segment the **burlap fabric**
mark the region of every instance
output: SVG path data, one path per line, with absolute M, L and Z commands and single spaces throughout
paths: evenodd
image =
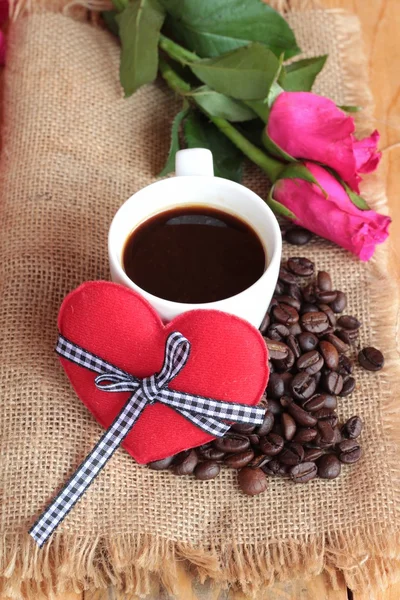
M 160 581 L 173 593 L 178 565 L 185 559 L 197 574 L 253 592 L 276 580 L 312 576 L 325 570 L 334 580 L 339 574 L 353 590 L 386 584 L 399 576 L 400 557 L 399 526 L 399 422 L 395 395 L 399 367 L 396 346 L 397 291 L 385 275 L 388 251 L 380 250 L 375 265 L 367 267 L 344 251 L 318 239 L 303 250 L 320 268 L 331 271 L 335 285 L 349 294 L 349 312 L 362 318 L 361 344 L 373 343 L 385 351 L 388 366 L 379 374 L 357 371 L 358 390 L 339 404 L 341 418 L 360 413 L 365 420 L 363 461 L 333 482 L 316 481 L 304 486 L 271 479 L 266 494 L 252 499 L 239 493 L 234 472 L 226 469 L 217 480 L 203 483 L 139 467 L 120 449 L 47 546 L 40 552 L 27 534 L 28 527 L 98 439 L 101 429 L 72 391 L 54 353 L 57 311 L 64 295 L 84 280 L 108 278 L 106 240 L 109 223 L 118 206 L 135 191 L 151 182 L 163 164 L 169 143 L 170 122 L 178 106 L 172 94 L 161 84 L 147 86 L 129 100 L 123 99 L 118 79 L 119 50 L 113 38 L 104 30 L 59 14 L 45 13 L 19 17 L 11 27 L 4 97 L 3 151 L 1 160 L 0 277 L 0 429 L 1 433 L 0 594 L 16 598 L 20 595 L 37 600 L 51 592 L 113 586 L 129 598 L 149 592 Z M 313 11 L 289 14 L 289 19 L 307 55 L 329 52 L 328 65 L 318 82 L 318 90 L 341 104 L 361 104 L 368 107 L 370 100 L 363 69 L 358 23 L 355 18 L 334 12 Z M 363 190 L 372 203 L 383 207 L 384 197 L 378 180 L 371 178 Z M 248 172 L 247 185 L 264 196 L 267 182 L 259 173 Z M 368 109 L 362 115 L 361 129 L 370 130 Z

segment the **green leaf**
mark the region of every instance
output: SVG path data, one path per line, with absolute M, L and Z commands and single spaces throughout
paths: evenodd
M 289 219 L 296 219 L 296 215 L 282 204 L 275 200 L 273 197 L 274 186 L 272 186 L 269 193 L 267 198 L 266 203 L 271 209 L 274 213 L 282 216 Z
M 273 53 L 262 45 L 257 43 L 238 49 L 216 58 L 205 59 L 189 65 L 192 70 L 201 81 L 217 91 L 237 99 L 245 100 L 262 99 L 266 97 L 280 67 L 279 61 Z
M 131 95 L 141 86 L 152 81 L 156 78 L 158 66 L 158 43 L 159 33 L 164 20 L 165 14 L 163 9 L 157 0 L 133 0 L 117 18 L 119 33 L 122 45 L 120 69 L 120 78 L 126 97 Z
M 351 113 L 356 113 L 362 110 L 362 108 L 361 106 L 353 105 L 337 105 L 339 109 L 343 110 L 344 112 Z
M 214 171 L 216 176 L 222 177 L 239 182 L 241 182 L 243 157 L 242 153 L 211 123 L 197 112 L 191 111 L 184 124 L 184 134 L 186 142 L 189 148 L 207 148 L 212 151 L 214 162 Z
M 116 36 L 119 36 L 119 28 L 118 23 L 116 19 L 118 12 L 115 10 L 111 10 L 107 11 L 102 11 L 101 15 L 106 26 L 109 31 Z
M 283 160 L 291 162 L 295 162 L 297 160 L 282 149 L 271 139 L 267 133 L 265 127 L 262 133 L 262 142 L 264 146 L 268 151 L 272 155 Z
M 327 59 L 327 55 L 304 59 L 287 65 L 282 71 L 279 82 L 285 91 L 311 91 L 312 87 L 317 76 L 324 66 Z
M 267 103 L 269 108 L 271 108 L 277 97 L 283 92 L 284 92 L 283 88 L 276 82 L 274 82 L 271 87 L 269 91 L 268 96 L 266 100 Z
M 265 124 L 268 120 L 270 110 L 268 105 L 265 101 L 261 100 L 249 100 L 245 102 L 247 106 L 249 106 L 257 115 Z
M 191 50 L 203 57 L 215 57 L 253 42 L 260 42 L 269 48 L 278 56 L 284 53 L 285 58 L 289 58 L 299 53 L 294 34 L 287 22 L 282 16 L 261 0 L 161 0 L 169 15 L 166 23 L 169 30 L 173 33 L 173 37 L 182 42 Z
M 161 172 L 157 175 L 161 177 L 165 176 L 175 170 L 175 157 L 178 150 L 180 150 L 179 137 L 179 129 L 181 124 L 183 120 L 187 115 L 189 111 L 188 103 L 187 105 L 186 101 L 182 110 L 177 114 L 173 120 L 171 130 L 171 139 L 169 152 L 167 160 L 165 165 Z
M 209 115 L 226 119 L 232 122 L 239 122 L 251 120 L 256 118 L 256 114 L 250 108 L 238 101 L 230 97 L 215 91 L 205 85 L 194 90 L 188 94 L 195 102 L 199 106 Z
M 362 210 L 370 210 L 370 208 L 365 199 L 353 191 L 352 191 L 350 187 L 342 181 L 342 183 L 352 203 L 357 207 Z
M 128 6 L 129 2 L 129 0 L 112 0 L 112 3 L 115 8 L 117 12 L 121 12 Z

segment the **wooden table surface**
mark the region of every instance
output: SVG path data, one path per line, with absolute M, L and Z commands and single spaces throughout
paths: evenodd
M 366 52 L 368 57 L 370 84 L 374 94 L 376 107 L 375 111 L 376 127 L 381 132 L 381 147 L 384 151 L 380 169 L 381 175 L 385 182 L 391 213 L 394 220 L 391 231 L 391 239 L 394 250 L 393 268 L 400 277 L 400 203 L 396 200 L 400 192 L 400 7 L 400 0 L 320 0 L 321 4 L 328 8 L 343 8 L 358 15 L 362 24 Z M 377 595 L 352 593 L 343 585 L 339 590 L 333 590 L 322 575 L 308 582 L 296 581 L 283 585 L 278 585 L 265 592 L 260 600 L 400 600 L 400 584 L 393 586 L 385 592 Z M 65 594 L 56 600 L 112 600 L 115 594 L 111 591 L 86 592 L 81 594 Z M 199 600 L 193 594 L 188 579 L 182 572 L 182 585 L 179 600 Z M 235 596 L 235 600 L 242 600 L 243 596 Z M 218 600 L 218 594 L 213 596 L 212 600 Z M 117 600 L 123 600 L 122 595 Z

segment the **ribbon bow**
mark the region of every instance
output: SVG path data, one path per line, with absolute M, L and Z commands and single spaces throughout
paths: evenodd
M 30 529 L 29 533 L 41 548 L 67 515 L 123 441 L 146 406 L 157 401 L 169 406 L 200 428 L 214 436 L 221 437 L 231 428 L 224 420 L 257 425 L 262 423 L 266 409 L 235 403 L 226 402 L 170 389 L 168 385 L 184 367 L 190 355 L 190 343 L 180 332 L 172 332 L 166 342 L 164 363 L 160 372 L 143 379 L 139 379 L 73 343 L 61 335 L 59 336 L 56 351 L 59 355 L 81 366 L 99 374 L 94 381 L 97 388 L 106 392 L 133 392 L 119 414 L 61 491 Z

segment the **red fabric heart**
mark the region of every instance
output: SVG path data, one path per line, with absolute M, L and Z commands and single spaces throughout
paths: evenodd
M 86 282 L 65 298 L 60 310 L 58 324 L 60 333 L 71 341 L 137 377 L 143 378 L 159 371 L 163 363 L 166 338 L 173 331 L 180 331 L 191 342 L 191 352 L 187 364 L 169 386 L 173 389 L 206 396 L 221 400 L 257 405 L 262 395 L 268 379 L 267 354 L 266 346 L 259 332 L 244 320 L 219 311 L 209 310 L 195 310 L 181 315 L 165 325 L 150 304 L 136 293 L 120 285 L 103 281 Z M 208 442 L 213 438 L 167 406 L 157 403 L 146 407 L 123 443 L 124 448 L 140 463 L 147 463 Z M 107 393 L 96 388 L 94 382 L 96 374 L 65 359 L 59 358 L 77 394 L 99 423 L 106 428 L 110 425 L 129 397 L 129 393 Z

